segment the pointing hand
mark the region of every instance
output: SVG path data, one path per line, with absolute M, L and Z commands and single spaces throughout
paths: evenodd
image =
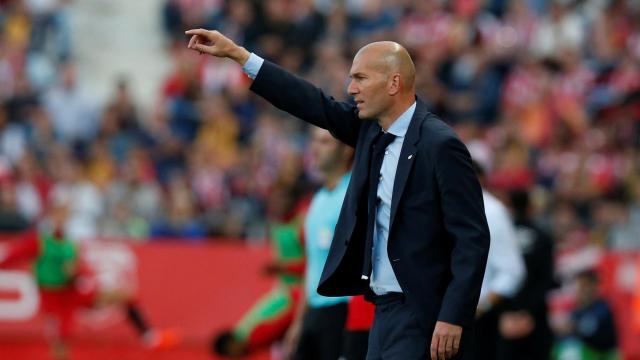
M 243 65 L 247 60 L 249 56 L 249 52 L 245 49 L 237 45 L 232 40 L 215 30 L 193 29 L 185 32 L 185 34 L 191 36 L 188 46 L 188 48 L 198 51 L 201 53 L 206 53 L 218 57 L 227 57 Z

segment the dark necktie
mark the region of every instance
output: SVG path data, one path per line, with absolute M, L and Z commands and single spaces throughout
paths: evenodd
M 387 146 L 395 139 L 395 135 L 386 132 L 382 132 L 377 137 L 373 145 L 368 184 L 368 203 L 367 230 L 365 243 L 362 275 L 362 279 L 368 280 L 372 271 L 372 257 L 373 237 L 377 212 L 376 210 L 379 200 L 377 196 L 378 185 L 381 179 L 380 171 Z

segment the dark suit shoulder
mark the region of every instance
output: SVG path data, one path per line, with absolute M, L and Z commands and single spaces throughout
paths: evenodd
M 427 113 L 425 120 L 421 125 L 421 136 L 423 136 L 426 141 L 421 141 L 421 143 L 427 146 L 432 151 L 438 151 L 441 147 L 450 142 L 462 144 L 462 142 L 452 127 L 451 127 L 443 121 L 436 115 L 432 113 Z

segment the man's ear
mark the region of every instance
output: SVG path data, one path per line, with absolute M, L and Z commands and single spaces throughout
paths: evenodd
M 391 95 L 396 95 L 400 90 L 400 83 L 401 79 L 399 73 L 395 73 L 389 78 L 388 87 L 388 94 Z

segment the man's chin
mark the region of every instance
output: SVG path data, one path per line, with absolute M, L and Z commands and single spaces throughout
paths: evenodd
M 368 120 L 372 119 L 372 117 L 367 115 L 365 112 L 364 115 L 361 111 L 357 111 L 356 114 L 360 120 Z

